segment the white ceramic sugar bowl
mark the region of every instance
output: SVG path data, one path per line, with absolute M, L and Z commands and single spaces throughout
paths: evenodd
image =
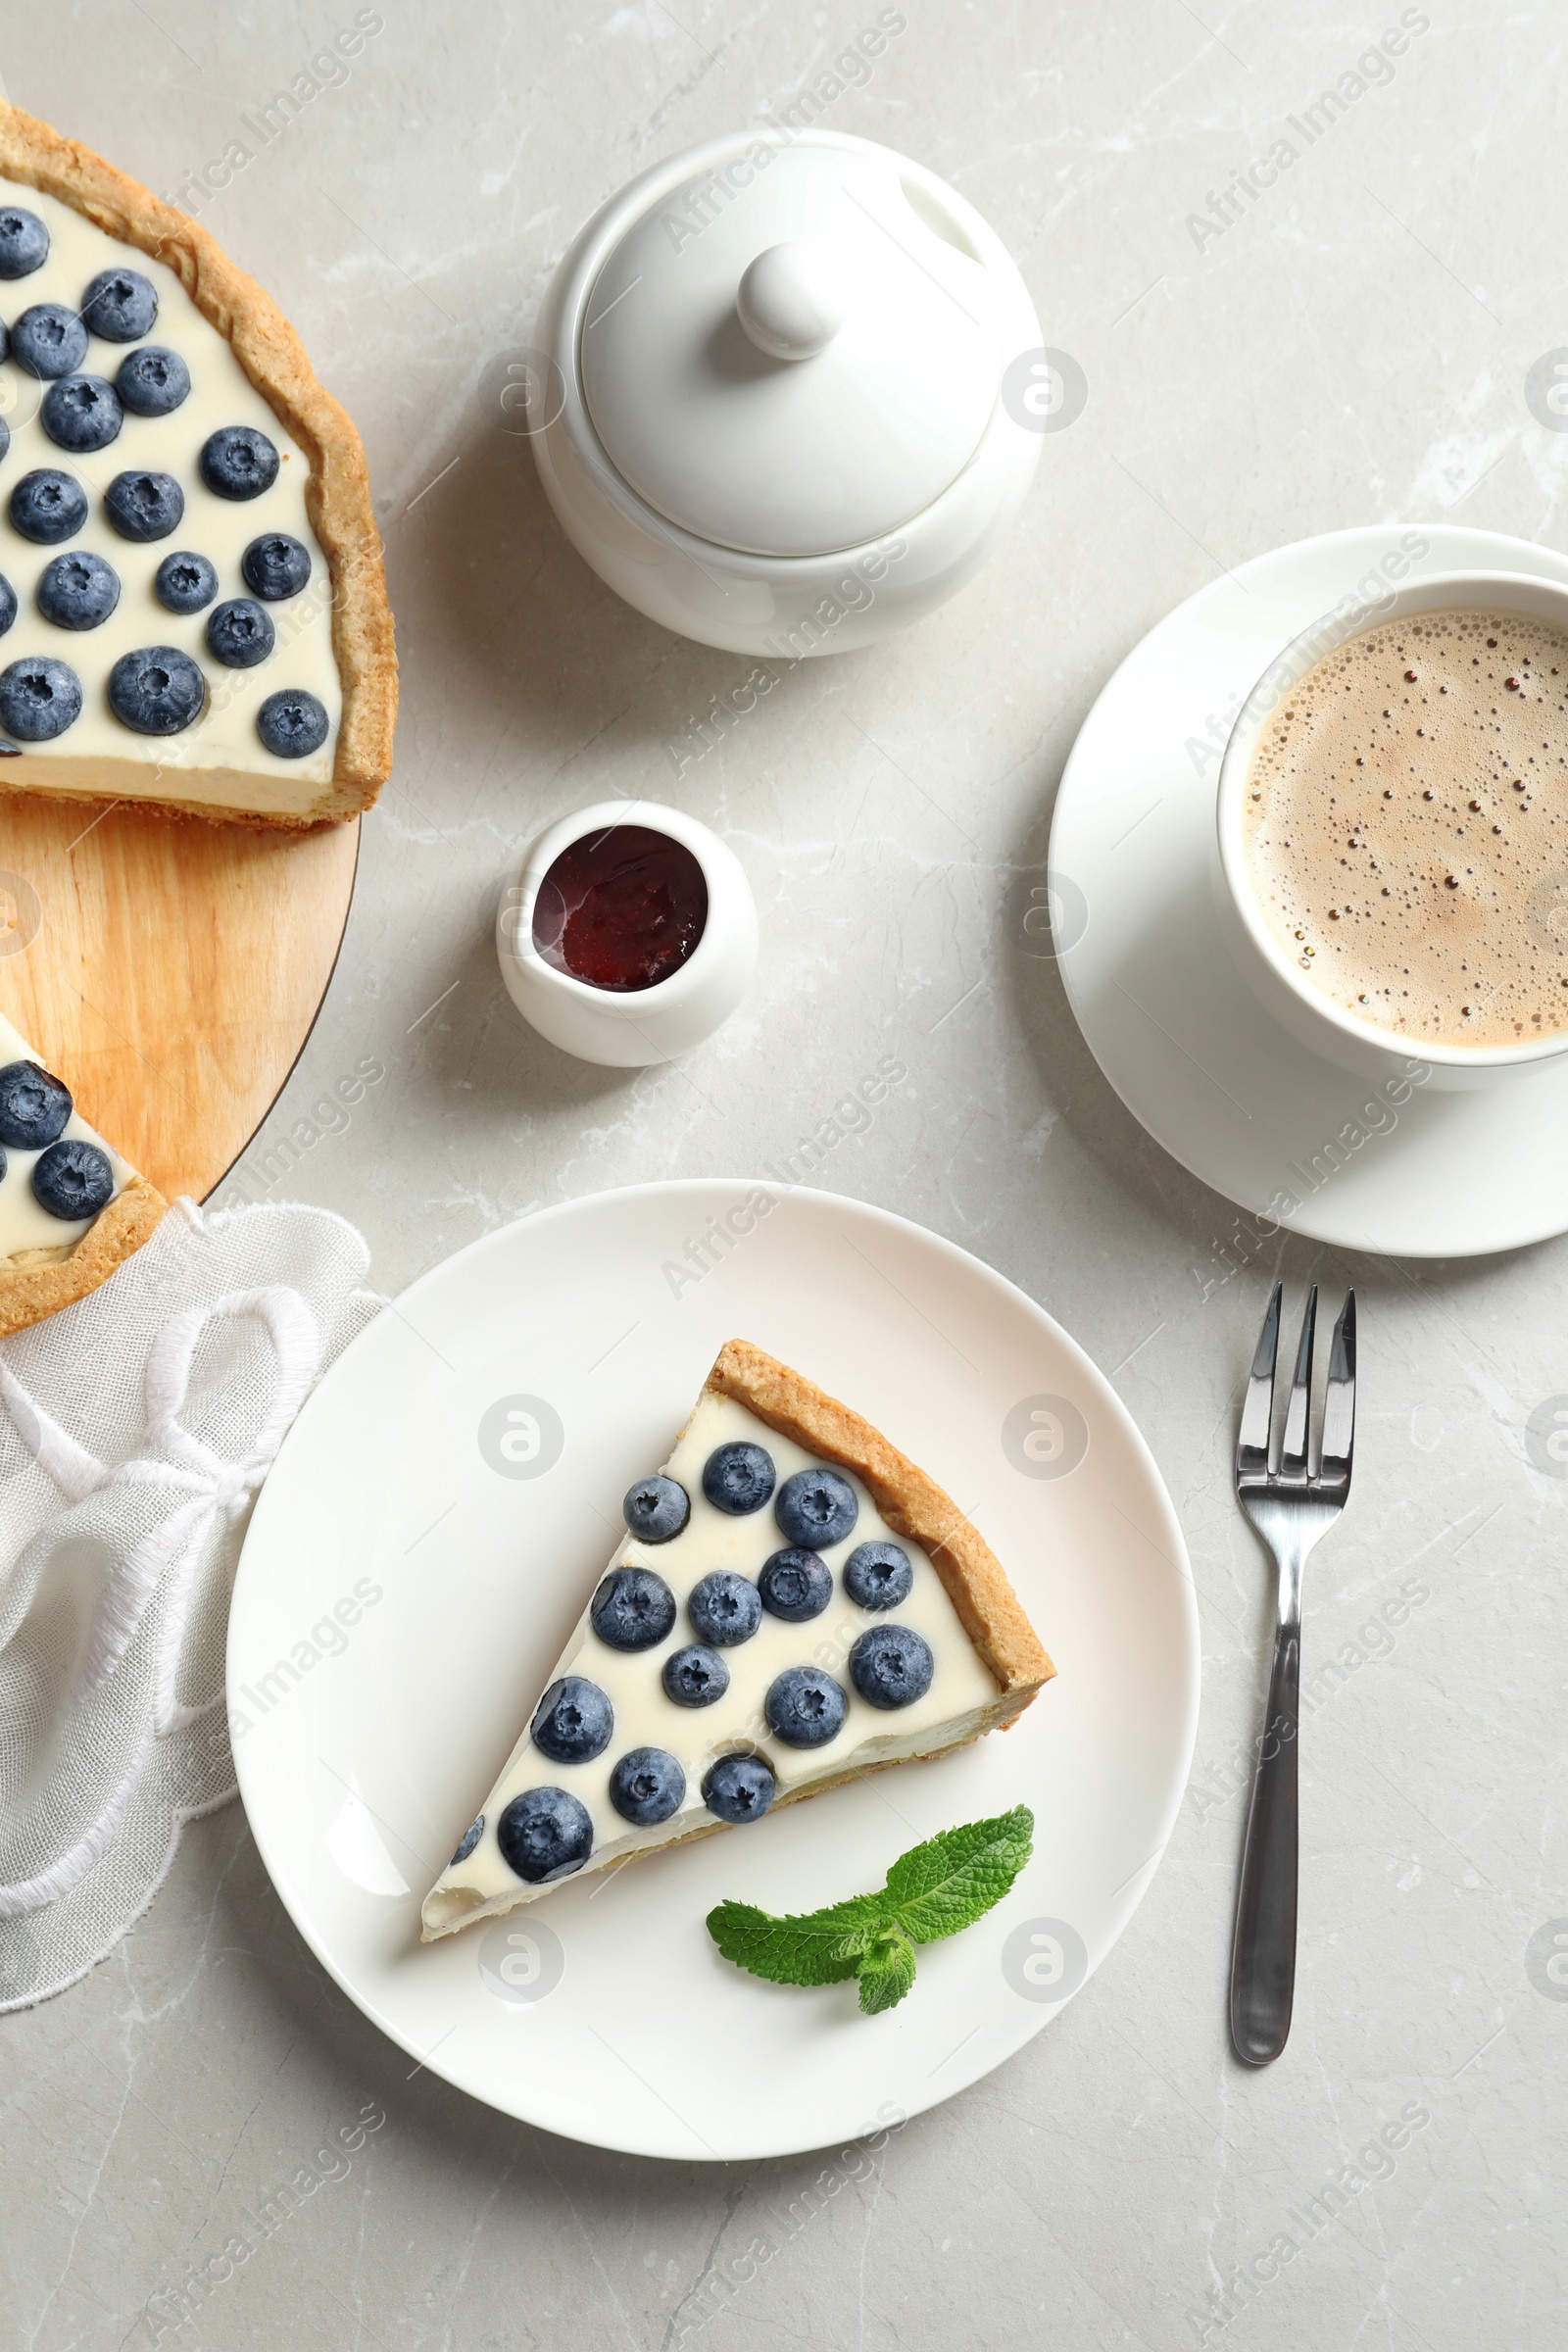
M 691 150 L 638 176 L 589 221 L 560 264 L 536 327 L 532 441 L 546 494 L 577 550 L 621 597 L 659 622 L 708 644 L 786 660 L 864 646 L 934 610 L 980 566 L 1020 506 L 1040 457 L 1041 421 L 1015 388 L 1041 354 L 1041 329 L 1023 280 L 999 237 L 966 200 L 923 166 L 863 138 L 818 130 L 794 137 L 741 133 Z

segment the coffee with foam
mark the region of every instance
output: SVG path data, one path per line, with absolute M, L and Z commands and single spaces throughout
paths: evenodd
M 1244 791 L 1243 835 L 1251 892 L 1281 949 L 1314 987 L 1350 1015 L 1417 1041 L 1446 1046 L 1512 1047 L 1568 1029 L 1568 634 L 1547 622 L 1498 612 L 1454 609 L 1372 626 L 1327 654 L 1286 694 L 1259 734 Z

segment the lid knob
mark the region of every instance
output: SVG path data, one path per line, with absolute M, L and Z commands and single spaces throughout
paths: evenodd
M 735 306 L 742 326 L 753 344 L 771 358 L 798 362 L 817 355 L 833 341 L 845 320 L 841 275 L 832 255 L 819 242 L 792 241 L 777 244 L 759 254 L 742 273 Z

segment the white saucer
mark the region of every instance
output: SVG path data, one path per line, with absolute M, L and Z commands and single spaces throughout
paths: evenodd
M 1086 1040 L 1111 1086 L 1154 1139 L 1192 1173 L 1258 1218 L 1347 1248 L 1421 1258 L 1478 1254 L 1531 1244 L 1568 1229 L 1568 1061 L 1473 1093 L 1416 1091 L 1400 1105 L 1298 1043 L 1268 1016 L 1242 979 L 1215 925 L 1208 867 L 1220 760 L 1234 714 L 1273 655 L 1349 592 L 1364 595 L 1380 564 L 1403 552 L 1406 579 L 1461 568 L 1515 571 L 1568 582 L 1568 558 L 1531 543 L 1481 530 L 1432 525 L 1364 527 L 1309 539 L 1257 558 L 1190 598 L 1142 640 L 1109 680 L 1083 725 L 1062 776 L 1052 828 L 1049 876 L 1063 982 Z
M 301 1933 L 352 2000 L 417 2062 L 505 2113 L 604 2147 L 687 2160 L 773 2157 L 884 2131 L 974 2082 L 1049 2024 L 1111 1947 L 1150 1885 L 1182 1797 L 1196 1731 L 1200 1645 L 1191 1573 L 1169 1495 L 1124 1405 L 1073 1341 L 1024 1295 L 964 1251 L 878 1208 L 800 1189 L 732 1223 L 729 1255 L 699 1241 L 756 1192 L 750 1184 L 695 1181 L 627 1188 L 535 1215 L 479 1241 L 416 1282 L 333 1365 L 287 1437 L 247 1531 L 229 1620 L 228 1695 L 240 1788 L 262 1855 Z M 555 1891 L 521 1913 L 421 1946 L 418 1903 L 482 1796 L 614 1543 L 621 1494 L 666 1451 L 722 1342 L 747 1335 L 853 1401 L 945 1483 L 999 1551 L 1059 1672 L 1016 1726 L 944 1759 L 879 1774 L 761 1821 Z M 914 1990 L 886 2017 L 862 2019 L 851 1984 L 801 1991 L 760 1983 L 720 1960 L 703 1923 L 725 1895 L 796 1912 L 880 1884 L 892 1860 L 920 1838 L 1027 1801 L 1036 1813 L 1033 1859 L 1005 1901 L 964 1933 L 922 1949 Z M 1048 1415 L 1066 1443 L 1040 1449 Z

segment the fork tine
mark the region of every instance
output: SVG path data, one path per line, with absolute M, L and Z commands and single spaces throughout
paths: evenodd
M 1304 1481 L 1308 1470 L 1309 1417 L 1316 1307 L 1318 1293 L 1316 1284 L 1311 1287 L 1303 1317 L 1284 1435 L 1280 1466 L 1281 1478 Z
M 1333 1335 L 1322 1437 L 1320 1478 L 1348 1488 L 1350 1475 L 1354 1429 L 1356 1363 L 1355 1295 L 1352 1288 L 1348 1293 Z
M 1282 1283 L 1276 1283 L 1263 1322 L 1249 1380 L 1239 1435 L 1236 1461 L 1236 1480 L 1263 1478 L 1267 1476 L 1274 1388 L 1282 1303 Z

